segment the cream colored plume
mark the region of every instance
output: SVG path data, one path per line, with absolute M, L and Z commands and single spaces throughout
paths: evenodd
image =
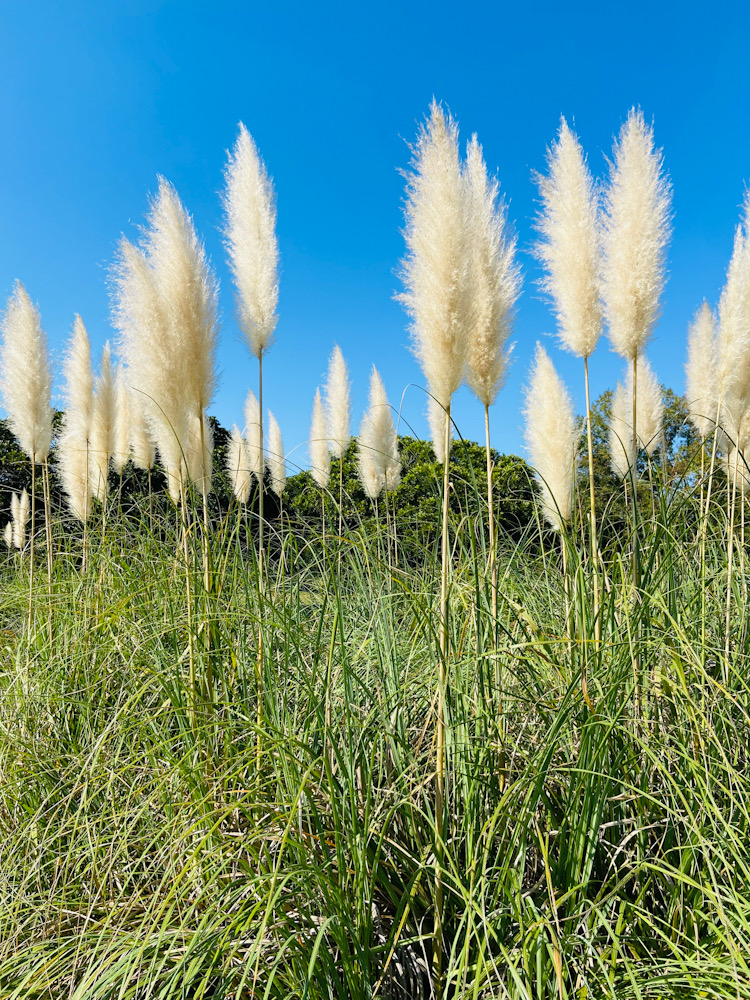
M 206 422 L 206 411 L 216 386 L 215 357 L 217 344 L 216 283 L 190 217 L 182 205 L 173 187 L 160 177 L 158 193 L 152 204 L 140 249 L 123 238 L 120 243 L 118 264 L 115 271 L 115 320 L 119 330 L 132 387 L 140 391 L 173 499 L 178 500 L 192 419 Z
M 273 185 L 253 140 L 244 125 L 240 123 L 239 134 L 225 171 L 226 187 L 224 206 L 226 214 L 225 232 L 230 264 L 238 295 L 239 323 L 253 354 L 259 358 L 270 346 L 278 318 L 276 312 L 278 297 L 278 248 L 275 230 L 276 212 Z
M 311 473 L 316 483 L 322 488 L 326 488 L 330 478 L 330 453 L 328 445 L 328 435 L 326 418 L 320 392 L 317 388 L 313 406 L 309 448 L 309 453 L 311 468 Z
M 619 381 L 612 398 L 609 434 L 609 446 L 611 462 L 611 467 L 617 476 L 624 479 L 628 474 L 634 463 L 635 456 L 633 450 L 632 427 L 632 389 L 629 395 Z
M 147 419 L 142 394 L 129 387 L 130 395 L 130 446 L 132 459 L 135 467 L 144 470 L 150 470 L 154 465 L 156 456 L 155 451 L 155 446 Z M 126 368 L 125 375 L 129 383 L 129 375 Z
M 30 516 L 30 505 L 29 496 L 25 488 L 20 496 L 14 492 L 11 498 L 12 526 L 12 544 L 16 549 L 23 550 L 26 544 L 27 538 L 27 527 Z
M 121 475 L 130 458 L 131 448 L 131 392 L 123 365 L 119 364 L 115 367 L 114 382 L 114 418 L 112 464 L 115 472 Z
M 738 438 L 741 422 L 750 405 L 750 239 L 747 229 L 748 223 L 746 217 L 744 230 L 742 225 L 738 226 L 735 233 L 733 252 L 728 269 L 726 281 L 720 298 L 717 336 L 716 341 L 716 391 L 723 404 L 721 419 L 726 431 L 734 441 Z
M 465 220 L 468 244 L 468 265 L 467 288 L 469 298 L 467 322 L 469 331 L 466 361 L 466 381 L 479 400 L 486 406 L 492 405 L 506 378 L 510 352 L 507 343 L 511 330 L 514 306 L 520 292 L 520 272 L 515 260 L 515 239 L 508 230 L 505 206 L 498 206 L 498 182 L 488 178 L 481 147 L 475 135 L 469 144 L 464 175 Z
M 183 476 L 187 476 L 201 494 L 205 496 L 211 491 L 212 481 L 212 467 L 214 442 L 212 426 L 208 420 L 201 421 L 197 414 L 193 413 L 189 418 L 188 437 L 188 443 L 183 462 Z
M 286 467 L 282 437 L 280 427 L 273 413 L 268 411 L 268 450 L 266 456 L 266 465 L 269 471 L 271 480 L 271 488 L 277 496 L 281 497 L 286 485 Z
M 226 469 L 229 476 L 234 494 L 240 503 L 246 504 L 249 498 L 252 482 L 252 476 L 250 472 L 245 443 L 241 433 L 235 424 L 226 449 Z
M 579 142 L 563 117 L 557 140 L 548 152 L 548 176 L 537 176 L 542 203 L 542 210 L 537 220 L 537 228 L 542 238 L 534 250 L 547 272 L 540 286 L 551 297 L 558 325 L 558 333 L 563 346 L 574 354 L 586 358 L 593 353 L 602 331 L 599 278 L 601 259 L 599 211 L 597 194 Z
M 91 471 L 89 457 L 89 446 L 76 431 L 62 431 L 56 450 L 58 471 L 70 510 L 75 517 L 82 522 L 87 522 L 92 510 L 91 500 L 93 496 Z
M 72 513 L 84 523 L 91 513 L 91 501 L 93 494 L 89 457 L 94 407 L 94 379 L 92 370 L 90 339 L 80 316 L 76 315 L 71 339 L 63 362 L 65 412 L 59 441 L 56 450 L 58 473 Z
M 12 519 L 6 523 L 3 534 L 5 544 L 9 549 L 13 547 L 13 524 Z
M 467 246 L 465 202 L 458 145 L 458 128 L 452 117 L 433 101 L 427 123 L 421 127 L 413 152 L 412 173 L 408 175 L 405 234 L 407 254 L 402 266 L 402 279 L 405 290 L 399 297 L 412 319 L 411 333 L 415 352 L 429 385 L 429 391 L 445 409 L 463 377 L 469 337 L 467 279 Z
M 339 346 L 335 345 L 329 361 L 325 393 L 329 448 L 333 457 L 340 458 L 345 452 L 351 439 L 350 422 L 350 387 L 347 366 Z
M 0 348 L 0 389 L 10 428 L 18 440 L 21 447 L 33 464 L 41 464 L 47 459 L 51 445 L 53 411 L 50 405 L 51 379 L 46 335 L 42 330 L 39 312 L 21 283 L 17 281 L 2 317 L 2 344 Z
M 436 461 L 442 465 L 445 461 L 445 410 L 435 398 L 428 396 L 427 409 L 427 416 L 432 446 Z M 449 422 L 449 443 L 453 437 L 453 425 Z
M 115 410 L 115 390 L 111 367 L 111 353 L 109 341 L 107 341 L 102 353 L 99 373 L 95 380 L 95 388 L 89 451 L 89 457 L 91 488 L 94 496 L 102 502 L 108 494 L 108 480 L 110 461 L 114 448 Z
M 246 444 L 248 467 L 259 483 L 263 482 L 264 473 L 263 446 L 261 435 L 260 409 L 258 400 L 252 390 L 249 390 L 247 396 L 244 409 L 245 423 L 245 431 L 244 435 Z
M 543 511 L 546 519 L 553 528 L 560 531 L 569 519 L 572 505 L 578 437 L 572 402 L 565 385 L 556 372 L 551 360 L 540 344 L 537 344 L 534 364 L 525 400 L 526 440 L 532 464 L 541 487 Z
M 716 421 L 718 401 L 716 370 L 716 324 L 714 314 L 705 300 L 695 316 L 689 328 L 688 341 L 688 356 L 686 366 L 686 395 L 690 417 L 701 438 L 706 438 L 712 431 Z
M 64 399 L 65 403 L 65 432 L 74 434 L 85 443 L 89 440 L 93 414 L 94 380 L 92 369 L 90 339 L 80 315 L 75 315 L 73 331 L 69 345 L 63 361 L 63 372 L 65 379 Z
M 652 129 L 646 125 L 642 111 L 631 109 L 614 149 L 614 159 L 610 169 L 610 180 L 606 195 L 606 213 L 603 236 L 602 293 L 610 340 L 615 351 L 631 361 L 644 349 L 658 318 L 659 302 L 664 282 L 666 250 L 670 234 L 671 187 L 663 171 L 661 152 L 654 150 Z
M 636 426 L 637 444 L 651 457 L 662 442 L 663 418 L 663 394 L 662 389 L 646 358 L 639 355 L 637 372 Z M 635 459 L 632 440 L 632 415 L 633 375 L 632 366 L 628 367 L 624 385 L 618 382 L 612 401 L 609 442 L 612 468 L 622 479 L 627 475 Z
M 391 410 L 382 380 L 374 365 L 370 381 L 369 406 L 363 418 L 358 439 L 358 457 L 359 475 L 366 492 L 371 499 L 375 499 L 383 490 L 390 491 L 396 489 L 400 481 L 401 464 L 398 447 L 398 442 Z

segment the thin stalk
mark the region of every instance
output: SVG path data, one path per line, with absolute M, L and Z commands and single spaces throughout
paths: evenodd
M 493 481 L 492 477 L 493 467 L 491 456 L 489 416 L 489 406 L 485 403 L 486 472 L 487 476 L 487 494 L 490 556 L 489 563 L 492 593 L 492 600 L 493 646 L 497 646 L 497 566 L 495 536 L 494 503 L 493 494 Z
M 449 562 L 448 521 L 450 478 L 449 473 L 450 435 L 450 416 L 451 406 L 449 401 L 445 411 L 444 434 L 444 456 L 441 563 L 440 648 L 438 663 L 438 691 L 436 748 L 435 811 L 436 834 L 435 853 L 435 913 L 433 951 L 433 982 L 437 998 L 442 995 L 443 904 L 443 890 L 442 869 L 444 857 L 445 773 L 445 732 L 446 728 L 445 711 L 449 645 L 448 608 L 448 574 Z
M 207 478 L 204 474 L 202 478 L 201 486 L 203 513 L 203 542 L 202 546 L 204 586 L 207 601 L 210 601 L 211 579 L 211 552 L 210 547 Z M 211 630 L 207 619 L 205 626 L 207 656 L 206 675 L 206 700 L 209 705 L 213 705 L 213 666 L 211 654 Z M 205 433 L 205 419 L 203 410 L 201 410 L 200 417 L 201 446 L 202 462 L 205 474 L 206 456 Z
M 735 519 L 736 495 L 739 448 L 735 445 L 734 454 L 734 471 L 731 495 L 731 504 L 728 534 L 726 603 L 725 616 L 725 661 L 724 678 L 726 684 L 729 680 L 730 624 L 731 600 L 731 589 L 733 570 L 734 527 Z
M 587 417 L 587 440 L 589 471 L 590 516 L 590 550 L 589 555 L 592 572 L 594 607 L 594 636 L 595 650 L 599 649 L 601 634 L 600 594 L 599 589 L 599 572 L 600 556 L 598 546 L 597 524 L 596 519 L 593 449 L 588 359 L 587 355 L 584 359 L 585 389 Z M 588 706 L 593 708 L 588 694 L 584 660 L 582 660 L 582 671 L 581 680 L 583 696 Z
M 259 390 L 259 429 L 260 463 L 259 502 L 259 520 L 258 553 L 259 571 L 261 582 L 263 577 L 264 553 L 264 483 L 265 469 L 264 446 L 263 403 L 263 383 L 262 350 L 258 356 Z
M 45 530 L 47 554 L 47 575 L 49 604 L 48 611 L 48 630 L 51 643 L 53 639 L 53 581 L 52 524 L 49 469 L 48 459 L 44 459 L 42 466 L 45 521 Z
M 637 428 L 637 354 L 632 358 L 633 372 L 632 415 L 631 421 L 632 425 L 632 453 L 633 457 L 631 471 L 633 510 L 633 547 L 632 551 L 633 581 L 636 599 L 638 594 L 639 580 L 639 559 L 637 525 L 637 491 L 636 480 L 638 451 Z
M 36 503 L 35 478 L 35 465 L 34 456 L 32 456 L 31 465 L 31 520 L 30 543 L 30 558 L 29 591 L 28 630 L 28 640 L 30 644 L 31 639 L 33 615 L 33 596 L 34 574 L 35 538 L 35 525 Z
M 186 494 L 184 477 L 180 476 L 180 505 L 182 529 L 182 544 L 185 568 L 189 664 L 189 716 L 195 729 L 197 718 L 197 697 L 192 615 L 192 590 L 190 572 L 190 564 L 188 538 L 188 528 L 186 506 Z

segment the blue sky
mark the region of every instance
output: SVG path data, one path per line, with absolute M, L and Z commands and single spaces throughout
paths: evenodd
M 555 347 L 553 317 L 534 284 L 541 274 L 529 253 L 537 204 L 531 171 L 545 169 L 545 153 L 564 114 L 579 135 L 594 173 L 603 175 L 614 137 L 631 106 L 640 105 L 653 126 L 674 186 L 674 229 L 662 315 L 649 355 L 662 381 L 682 391 L 686 327 L 703 298 L 717 302 L 750 169 L 750 112 L 746 75 L 750 14 L 740 4 L 641 2 L 623 4 L 497 3 L 259 3 L 138 0 L 126 2 L 0 0 L 0 297 L 4 302 L 18 277 L 39 305 L 55 359 L 59 360 L 76 311 L 83 315 L 97 352 L 110 335 L 107 276 L 119 235 L 135 236 L 160 173 L 173 182 L 204 239 L 221 282 L 221 383 L 212 410 L 224 425 L 240 422 L 245 391 L 256 386 L 256 364 L 239 339 L 220 232 L 222 171 L 240 119 L 248 126 L 276 183 L 282 268 L 277 338 L 264 366 L 265 397 L 280 421 L 291 463 L 305 464 L 311 403 L 336 341 L 350 364 L 356 424 L 366 403 L 370 366 L 379 366 L 393 404 L 402 406 L 404 428 L 426 435 L 422 373 L 408 349 L 407 320 L 398 302 L 404 170 L 411 142 L 434 94 L 457 117 L 464 142 L 476 131 L 491 169 L 496 170 L 517 231 L 524 282 L 515 329 L 515 365 L 491 416 L 494 441 L 501 450 L 522 452 L 522 392 L 535 342 L 542 338 L 571 389 L 579 412 L 583 409 L 580 363 Z M 593 395 L 614 384 L 622 367 L 604 338 L 591 361 Z M 459 391 L 453 413 L 464 437 L 483 439 L 483 412 L 467 390 Z

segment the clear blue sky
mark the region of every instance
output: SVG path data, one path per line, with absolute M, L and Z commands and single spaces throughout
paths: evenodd
M 211 411 L 226 425 L 240 421 L 244 396 L 256 383 L 256 365 L 238 338 L 231 287 L 219 231 L 223 165 L 241 119 L 253 135 L 276 184 L 282 269 L 277 339 L 264 367 L 266 399 L 278 417 L 292 462 L 305 463 L 311 403 L 335 341 L 351 365 L 355 422 L 365 406 L 370 365 L 378 365 L 393 403 L 403 402 L 403 417 L 419 435 L 425 435 L 424 401 L 421 372 L 408 350 L 407 318 L 393 298 L 402 246 L 403 169 L 409 164 L 408 147 L 433 95 L 447 105 L 460 124 L 462 140 L 477 132 L 490 168 L 497 172 L 517 230 L 525 282 L 515 328 L 515 369 L 492 414 L 493 438 L 500 450 L 522 452 L 521 393 L 536 340 L 554 332 L 553 318 L 534 285 L 540 274 L 530 254 L 537 197 L 530 172 L 542 169 L 562 113 L 574 124 L 595 173 L 604 173 L 613 138 L 631 105 L 640 105 L 653 126 L 674 186 L 674 230 L 663 313 L 649 356 L 662 381 L 682 391 L 686 326 L 703 297 L 717 302 L 750 169 L 750 105 L 747 86 L 750 16 L 746 5 L 721 3 L 479 3 L 471 2 L 288 3 L 191 2 L 187 0 L 0 0 L 0 298 L 6 299 L 18 277 L 39 305 L 55 358 L 59 360 L 76 311 L 82 313 L 97 351 L 110 335 L 107 274 L 120 233 L 135 236 L 160 173 L 173 182 L 194 218 L 220 277 L 222 318 L 221 385 Z M 615 383 L 621 364 L 604 339 L 591 361 L 594 395 Z M 454 414 L 464 437 L 483 439 L 482 413 L 472 396 L 461 389 Z M 582 410 L 580 363 L 546 341 Z

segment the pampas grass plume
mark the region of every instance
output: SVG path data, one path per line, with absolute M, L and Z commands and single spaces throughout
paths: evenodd
M 112 463 L 115 472 L 121 476 L 130 457 L 131 449 L 131 393 L 123 365 L 119 364 L 115 368 L 114 381 L 114 417 Z
M 632 445 L 632 389 L 630 397 L 619 381 L 612 397 L 611 414 L 609 432 L 609 444 L 611 467 L 618 477 L 624 479 L 633 465 L 635 458 Z
M 13 523 L 12 519 L 6 523 L 3 534 L 5 544 L 9 549 L 13 547 Z
M 328 445 L 327 423 L 320 391 L 317 388 L 314 400 L 310 435 L 309 452 L 311 467 L 311 473 L 316 483 L 323 489 L 327 487 L 330 477 L 330 453 Z
M 610 182 L 606 194 L 606 214 L 603 237 L 602 292 L 610 340 L 615 351 L 629 360 L 635 359 L 645 346 L 658 319 L 659 301 L 664 282 L 666 249 L 670 234 L 671 187 L 663 171 L 662 154 L 654 149 L 652 128 L 646 125 L 642 111 L 631 109 L 614 148 L 614 159 L 610 167 Z
M 428 395 L 427 410 L 427 416 L 432 446 L 437 463 L 442 465 L 446 462 L 445 447 L 445 408 L 433 397 Z M 449 427 L 450 441 L 453 436 L 453 426 L 451 421 Z
M 458 127 L 452 118 L 433 100 L 427 123 L 421 127 L 413 150 L 412 171 L 407 178 L 405 239 L 408 253 L 402 265 L 403 293 L 398 297 L 413 320 L 411 330 L 414 350 L 429 384 L 429 390 L 446 409 L 462 378 L 468 345 L 467 242 L 462 178 L 458 144 Z
M 66 384 L 64 393 L 65 407 L 65 430 L 70 433 L 75 433 L 84 443 L 89 440 L 93 413 L 94 381 L 92 369 L 90 340 L 85 326 L 80 315 L 75 315 L 72 336 L 63 363 L 63 372 Z
M 253 391 L 249 389 L 244 407 L 245 425 L 245 438 L 249 471 L 255 476 L 258 482 L 262 484 L 264 475 L 263 460 L 263 443 L 261 437 L 260 408 L 258 400 Z
M 93 494 L 102 502 L 108 494 L 108 477 L 110 461 L 114 447 L 115 403 L 115 390 L 111 367 L 111 351 L 109 341 L 107 341 L 102 352 L 99 374 L 96 378 L 89 451 L 91 485 Z
M 155 464 L 155 446 L 146 414 L 142 394 L 129 387 L 130 395 L 129 407 L 130 413 L 130 444 L 132 460 L 136 468 L 149 471 Z M 125 376 L 129 381 L 129 375 L 126 368 Z
M 235 497 L 243 505 L 247 503 L 250 493 L 252 481 L 246 449 L 245 442 L 239 429 L 234 425 L 227 445 L 226 456 L 226 469 L 230 479 Z
M 466 381 L 479 400 L 487 407 L 493 404 L 507 374 L 510 353 L 506 346 L 510 333 L 514 306 L 520 290 L 520 272 L 515 260 L 515 238 L 508 232 L 507 213 L 503 205 L 498 207 L 498 183 L 494 178 L 490 181 L 477 137 L 473 136 L 468 146 L 466 167 L 463 175 L 468 262 L 467 284 L 470 303 L 467 307 L 469 329 L 466 360 Z
M 562 345 L 577 356 L 587 358 L 593 353 L 602 331 L 602 317 L 599 286 L 600 252 L 599 212 L 597 194 L 579 142 L 563 117 L 557 140 L 548 152 L 548 176 L 537 176 L 543 209 L 537 220 L 537 228 L 542 238 L 536 246 L 536 254 L 547 272 L 540 286 L 552 299 Z
M 18 281 L 8 301 L 1 323 L 3 340 L 0 349 L 0 388 L 10 427 L 21 447 L 33 464 L 43 463 L 48 457 L 51 444 L 53 411 L 50 405 L 51 379 L 46 336 L 41 327 L 40 315 L 22 284 Z
M 562 530 L 570 515 L 572 503 L 578 436 L 571 398 L 545 350 L 537 343 L 534 365 L 525 400 L 526 440 L 531 460 L 541 487 L 543 512 L 549 524 L 557 530 Z
M 744 231 L 742 225 L 738 225 L 735 234 L 733 251 L 719 303 L 716 345 L 716 378 L 717 394 L 724 404 L 723 420 L 727 422 L 727 431 L 734 439 L 738 437 L 742 418 L 750 403 L 750 239 L 747 229 L 748 223 L 746 217 Z
M 276 312 L 278 296 L 278 249 L 275 231 L 276 213 L 273 185 L 253 140 L 244 125 L 240 123 L 238 136 L 225 171 L 226 186 L 224 205 L 226 216 L 225 233 L 230 265 L 238 294 L 239 323 L 253 354 L 259 358 L 270 346 L 278 318 Z
M 339 346 L 335 345 L 329 361 L 325 393 L 329 448 L 334 458 L 341 458 L 345 452 L 351 439 L 350 422 L 350 387 L 347 366 Z
M 366 492 L 371 499 L 375 499 L 383 490 L 390 491 L 396 489 L 400 481 L 401 464 L 398 447 L 398 442 L 390 406 L 382 380 L 377 369 L 373 366 L 370 382 L 369 399 L 369 406 L 363 418 L 358 441 L 358 457 L 359 475 Z
M 266 464 L 270 474 L 272 490 L 280 499 L 286 486 L 286 467 L 282 437 L 280 427 L 273 413 L 269 410 L 268 415 L 269 424 L 268 435 L 268 451 L 266 457 Z
M 91 500 L 94 493 L 92 486 L 92 471 L 87 442 L 81 438 L 77 432 L 63 430 L 56 448 L 58 470 L 63 488 L 67 498 L 68 505 L 73 515 L 82 522 L 86 522 L 91 514 Z
M 26 544 L 27 532 L 27 527 L 30 515 L 30 505 L 29 496 L 25 488 L 20 496 L 14 492 L 11 498 L 12 526 L 12 543 L 15 548 L 23 550 Z
M 689 328 L 688 339 L 688 356 L 686 366 L 686 395 L 690 417 L 701 438 L 706 438 L 711 432 L 715 424 L 718 403 L 717 394 L 716 361 L 716 323 L 714 315 L 708 303 L 704 301 L 695 316 Z

